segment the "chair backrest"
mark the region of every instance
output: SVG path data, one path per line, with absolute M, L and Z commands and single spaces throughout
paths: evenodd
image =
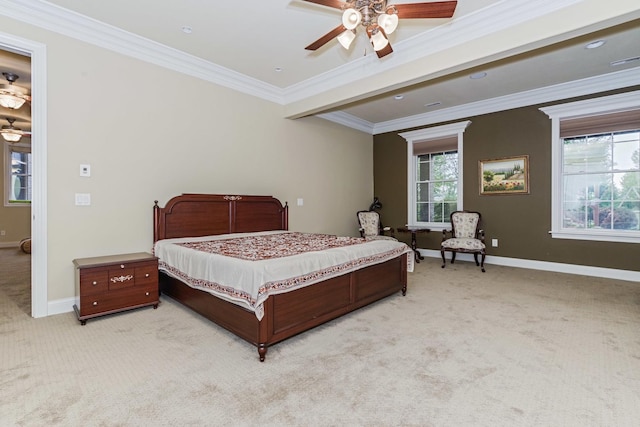
M 450 216 L 453 233 L 452 233 L 455 238 L 476 238 L 481 216 L 479 212 L 471 211 L 453 211 Z
M 362 231 L 363 236 L 376 236 L 380 234 L 381 230 L 380 216 L 377 212 L 373 211 L 358 211 L 357 214 L 359 224 Z

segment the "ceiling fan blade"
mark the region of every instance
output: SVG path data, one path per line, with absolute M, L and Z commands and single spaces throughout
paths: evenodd
M 387 55 L 393 52 L 393 50 L 391 46 L 391 43 L 388 43 L 386 47 L 378 51 L 376 51 L 378 58 L 382 58 Z
M 345 3 L 341 0 L 302 0 L 308 2 L 322 5 L 339 9 L 342 9 Z
M 397 4 L 393 5 L 397 11 L 398 18 L 449 18 L 453 16 L 457 5 L 457 1 L 440 1 L 438 2 L 417 3 L 403 4 Z
M 339 26 L 335 28 L 309 45 L 309 46 L 305 47 L 306 50 L 310 50 L 314 51 L 321 47 L 342 33 L 347 30 L 343 25 L 339 25 Z

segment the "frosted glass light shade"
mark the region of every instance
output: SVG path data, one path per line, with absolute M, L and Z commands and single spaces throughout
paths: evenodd
M 362 19 L 362 14 L 358 10 L 351 8 L 344 10 L 342 18 L 342 22 L 343 26 L 349 30 L 355 29 L 360 23 Z
M 378 16 L 378 24 L 384 31 L 386 35 L 393 33 L 396 29 L 398 25 L 398 16 L 395 14 L 391 14 L 385 13 Z
M 354 31 L 350 30 L 346 30 L 337 37 L 337 39 L 342 46 L 346 49 L 348 50 L 351 44 L 355 38 L 356 36 Z
M 22 132 L 20 131 L 15 131 L 10 129 L 8 130 L 2 129 L 4 130 L 0 131 L 3 138 L 8 142 L 12 143 L 19 142 L 22 136 Z
M 19 109 L 25 103 L 25 99 L 6 93 L 0 95 L 0 106 L 11 109 Z
M 375 51 L 379 51 L 385 48 L 389 43 L 388 39 L 385 36 L 382 31 L 378 31 L 372 34 L 371 33 L 370 39 L 372 44 Z

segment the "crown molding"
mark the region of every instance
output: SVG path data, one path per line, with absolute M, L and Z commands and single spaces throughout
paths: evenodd
M 113 26 L 42 0 L 0 0 L 0 14 L 48 30 L 128 56 L 151 63 L 282 105 L 298 101 L 395 68 L 485 35 L 493 33 L 571 5 L 582 0 L 541 0 L 534 2 L 527 0 L 509 0 L 509 7 L 499 7 L 493 5 L 466 16 L 455 18 L 450 22 L 414 37 L 396 44 L 397 48 L 393 60 L 379 60 L 374 54 L 363 57 L 328 72 L 283 89 L 277 87 L 202 59 L 123 30 Z M 496 14 L 500 14 L 500 20 L 495 20 Z
M 178 50 L 169 47 L 118 28 L 47 2 L 38 0 L 0 0 L 0 14 L 14 19 L 128 56 L 226 87 L 279 104 L 283 104 L 282 89 Z
M 378 123 L 371 123 L 343 112 L 317 115 L 325 119 L 375 135 L 384 133 L 430 125 L 453 120 L 533 105 L 556 101 L 613 90 L 640 85 L 640 66 L 628 70 L 618 71 L 595 77 L 588 78 L 494 98 L 431 112 Z

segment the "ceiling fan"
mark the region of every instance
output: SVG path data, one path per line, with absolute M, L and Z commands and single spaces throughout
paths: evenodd
M 18 127 L 14 127 L 13 124 L 16 120 L 15 118 L 5 117 L 9 125 L 3 125 L 0 129 L 0 134 L 4 140 L 11 144 L 19 142 L 23 136 L 26 137 L 31 137 L 31 132 L 24 131 Z
M 397 28 L 399 18 L 452 18 L 457 5 L 457 1 L 443 1 L 400 4 L 388 4 L 387 0 L 302 0 L 309 2 L 343 10 L 341 25 L 335 28 L 309 45 L 304 49 L 314 51 L 336 38 L 345 49 L 349 48 L 356 35 L 356 29 L 360 24 L 364 27 L 378 57 L 381 58 L 393 52 L 387 36 Z

